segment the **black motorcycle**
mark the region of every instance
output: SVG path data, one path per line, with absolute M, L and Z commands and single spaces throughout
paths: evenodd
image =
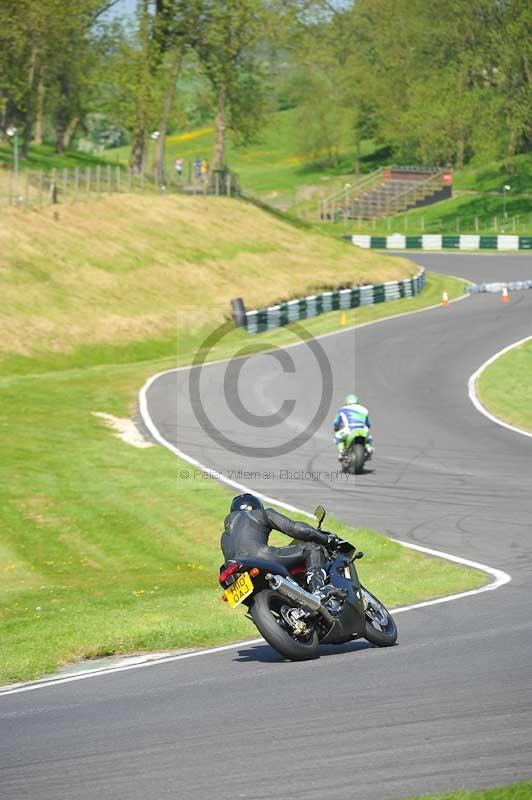
M 242 604 L 247 606 L 249 616 L 268 643 L 283 656 L 291 660 L 304 660 L 317 657 L 318 644 L 342 644 L 361 637 L 380 647 L 395 645 L 397 638 L 397 628 L 392 616 L 382 603 L 359 582 L 354 562 L 364 555 L 347 541 L 331 536 L 327 548 L 329 557 L 326 565 L 328 585 L 318 593 L 312 594 L 306 590 L 306 569 L 303 564 L 289 569 L 273 561 L 250 556 L 237 557 L 226 562 L 220 569 L 219 581 L 224 590 L 223 598 L 232 609 Z M 321 505 L 315 509 L 319 530 L 326 513 Z

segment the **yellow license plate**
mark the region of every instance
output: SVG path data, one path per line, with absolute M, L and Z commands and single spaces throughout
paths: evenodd
M 238 605 L 253 592 L 254 588 L 252 580 L 248 572 L 245 572 L 237 578 L 235 582 L 224 591 L 225 596 L 230 607 L 234 608 Z

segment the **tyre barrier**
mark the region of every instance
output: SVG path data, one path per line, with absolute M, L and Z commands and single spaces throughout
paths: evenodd
M 351 288 L 335 290 L 292 300 L 273 306 L 249 311 L 245 311 L 245 321 L 240 317 L 240 326 L 253 334 L 283 326 L 290 323 L 309 318 L 331 311 L 348 309 L 403 298 L 411 297 L 421 292 L 425 285 L 425 271 L 423 267 L 418 274 L 411 278 L 397 281 L 392 281 L 377 285 L 368 285 Z M 239 324 L 235 316 L 233 314 L 234 323 Z
M 452 235 L 430 234 L 407 236 L 409 235 L 394 234 L 389 236 L 351 235 L 343 237 L 358 247 L 376 249 L 412 249 L 435 250 L 449 249 L 462 250 L 480 250 L 484 249 L 509 250 L 532 250 L 532 236 L 502 235 Z
M 521 290 L 532 289 L 532 280 L 528 280 L 524 281 L 494 282 L 491 283 L 473 284 L 466 285 L 466 292 L 471 293 L 501 293 L 505 287 L 509 291 L 517 291 Z

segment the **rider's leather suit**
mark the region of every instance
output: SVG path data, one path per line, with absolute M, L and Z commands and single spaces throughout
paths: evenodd
M 221 546 L 226 560 L 234 558 L 239 555 L 248 555 L 273 560 L 287 568 L 304 563 L 308 571 L 313 571 L 326 563 L 326 552 L 322 545 L 327 544 L 328 535 L 303 522 L 294 521 L 271 508 L 248 511 L 240 510 L 229 514 L 224 520 L 224 531 L 221 538 Z M 301 542 L 301 544 L 295 542 L 285 547 L 268 546 L 268 539 L 273 528 Z

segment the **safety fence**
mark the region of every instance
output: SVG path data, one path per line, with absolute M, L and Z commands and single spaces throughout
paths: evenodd
M 0 206 L 5 205 L 32 208 L 38 208 L 59 203 L 72 203 L 84 201 L 106 194 L 128 193 L 155 194 L 174 192 L 197 195 L 220 195 L 237 196 L 241 193 L 238 175 L 226 169 L 209 171 L 198 176 L 193 172 L 190 180 L 169 174 L 170 181 L 162 174 L 143 172 L 137 175 L 130 167 L 114 164 L 100 164 L 91 166 L 45 170 L 15 169 L 0 166 Z
M 344 310 L 417 295 L 425 287 L 425 270 L 421 269 L 417 275 L 411 278 L 374 285 L 369 285 L 335 290 L 295 299 L 270 307 L 249 311 L 243 310 L 242 315 L 234 320 L 250 333 L 256 333 L 269 330 L 335 310 Z
M 18 171 L 5 168 L 0 171 L 0 204 L 14 205 L 20 207 L 38 208 L 59 203 L 75 203 L 102 195 L 129 192 L 158 192 L 159 188 L 149 175 L 135 175 L 131 169 L 118 165 L 107 164 L 83 167 L 52 169 L 47 171 L 26 169 Z
M 474 234 L 460 235 L 427 234 L 412 236 L 397 234 L 386 236 L 354 235 L 344 237 L 358 247 L 376 249 L 409 249 L 440 250 L 444 249 L 471 250 L 493 249 L 500 250 L 517 250 L 532 249 L 532 236 L 502 235 L 478 235 Z

